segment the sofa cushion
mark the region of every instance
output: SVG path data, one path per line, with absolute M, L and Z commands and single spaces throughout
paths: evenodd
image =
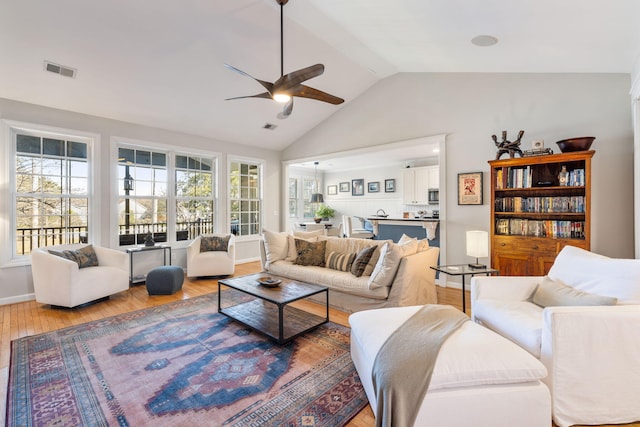
M 442 346 L 437 357 L 429 387 L 430 391 L 441 389 L 468 387 L 492 384 L 505 384 L 537 381 L 547 375 L 544 365 L 518 346 L 501 336 L 473 322 L 466 322 L 448 338 Z M 349 318 L 353 345 L 357 346 L 360 354 L 373 361 L 389 335 L 420 308 L 420 306 L 389 308 L 363 311 L 352 314 Z
M 560 280 L 569 286 L 588 293 L 604 296 L 614 297 L 618 299 L 618 304 L 640 304 L 640 259 L 622 259 L 610 258 L 572 246 L 565 246 L 557 256 L 548 274 L 551 279 Z
M 230 239 L 230 235 L 224 236 L 206 236 L 202 235 L 200 243 L 200 252 L 219 251 L 227 252 L 228 246 Z
M 354 260 L 357 254 L 355 253 L 348 254 L 336 252 L 330 252 L 327 256 L 326 267 L 336 270 L 348 272 L 350 270 Z
M 281 260 L 286 258 L 288 253 L 288 238 L 289 234 L 285 232 L 274 232 L 263 229 L 262 233 L 266 258 L 265 268 L 269 268 L 270 264 L 276 261 Z
M 324 231 L 322 230 L 316 230 L 312 231 L 293 231 L 293 236 L 308 240 L 311 239 L 324 235 Z
M 325 264 L 325 253 L 326 241 L 316 242 L 311 242 L 301 239 L 296 239 L 295 242 L 298 255 L 294 263 L 298 265 L 309 266 L 319 266 L 323 267 Z
M 559 280 L 552 280 L 546 275 L 533 294 L 533 302 L 541 307 L 562 306 L 585 306 L 614 305 L 617 303 L 617 298 L 596 295 L 581 291 L 565 284 Z
M 373 253 L 376 249 L 376 246 L 370 246 L 359 251 L 356 256 L 352 264 L 351 271 L 352 274 L 357 277 L 361 277 L 362 276 L 369 261 Z
M 94 267 L 99 265 L 97 255 L 92 245 L 87 245 L 87 246 L 80 248 L 76 250 L 65 250 L 61 251 L 49 250 L 48 252 L 53 255 L 54 255 L 73 261 L 77 263 L 79 268 Z
M 418 240 L 414 238 L 400 239 L 398 244 L 390 243 L 385 243 L 382 247 L 380 257 L 373 271 L 369 280 L 369 287 L 374 288 L 390 286 L 394 279 L 402 257 L 415 254 L 418 246 Z
M 388 298 L 390 288 L 380 288 L 372 290 L 368 289 L 368 277 L 356 277 L 349 272 L 345 272 L 329 269 L 325 267 L 294 265 L 296 264 L 282 260 L 272 264 L 268 273 L 286 277 L 310 283 L 328 286 L 330 289 L 353 295 L 379 300 L 384 300 Z M 334 297 L 334 294 L 330 292 L 330 304 Z
M 528 301 L 520 301 L 489 299 L 479 299 L 474 301 L 473 310 L 474 318 L 482 324 L 519 345 L 536 357 L 540 358 L 541 342 L 541 334 L 543 322 L 542 314 L 544 309 Z

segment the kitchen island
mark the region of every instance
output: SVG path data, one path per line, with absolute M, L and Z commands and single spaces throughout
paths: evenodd
M 430 246 L 434 246 L 439 247 L 439 218 L 429 217 L 407 218 L 371 216 L 366 219 L 373 225 L 373 230 L 377 240 L 386 240 L 390 239 L 397 243 L 403 234 L 420 239 L 428 238 Z

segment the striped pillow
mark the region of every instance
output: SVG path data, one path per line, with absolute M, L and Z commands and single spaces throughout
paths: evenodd
M 356 253 L 350 253 L 330 252 L 327 257 L 327 263 L 326 265 L 328 268 L 346 272 L 350 270 L 354 260 L 356 256 Z
M 361 250 L 358 252 L 350 270 L 353 275 L 360 278 L 363 274 L 368 263 L 377 247 L 378 246 L 371 246 Z

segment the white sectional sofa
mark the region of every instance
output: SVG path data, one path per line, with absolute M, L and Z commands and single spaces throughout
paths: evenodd
M 541 380 L 547 373 L 545 367 L 535 358 L 508 340 L 477 324 L 467 321 L 443 343 L 437 357 L 428 389 L 418 409 L 414 427 L 459 427 L 463 426 L 484 427 L 549 427 L 551 415 L 549 391 Z M 376 414 L 377 400 L 372 373 L 377 354 L 390 335 L 422 307 L 413 306 L 364 311 L 352 314 L 349 318 L 351 329 L 351 355 L 372 409 Z M 416 352 L 422 351 L 418 346 Z
M 506 337 L 528 351 L 545 365 L 549 373 L 544 381 L 551 391 L 553 418 L 557 426 L 564 427 L 576 424 L 611 424 L 626 423 L 640 420 L 640 260 L 608 258 L 568 245 L 559 253 L 547 277 L 474 277 L 471 282 L 472 319 Z
M 328 237 L 319 235 L 280 233 L 263 230 L 261 245 L 262 266 L 264 272 L 330 287 L 329 302 L 332 307 L 348 312 L 387 307 L 418 305 L 438 302 L 435 281 L 435 271 L 428 267 L 437 265 L 439 247 L 429 247 L 426 239 L 420 240 L 406 237 L 396 244 L 391 241 L 379 241 L 367 239 Z M 297 239 L 325 246 L 323 265 L 302 265 L 295 263 L 298 256 L 296 245 Z M 360 277 L 356 277 L 350 270 L 342 271 L 338 268 L 346 267 L 348 255 L 355 255 L 368 247 L 375 247 L 373 254 Z M 342 259 L 343 263 L 330 262 L 330 257 Z

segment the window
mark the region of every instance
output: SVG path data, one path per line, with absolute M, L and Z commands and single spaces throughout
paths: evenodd
M 315 217 L 316 204 L 311 202 L 311 195 L 316 192 L 315 189 L 316 184 L 314 179 L 303 178 L 303 218 L 311 218 Z
M 175 164 L 176 230 L 176 241 L 192 239 L 203 233 L 214 233 L 214 223 L 215 202 L 214 198 L 215 178 L 215 160 L 211 158 L 183 155 L 176 155 Z
M 288 189 L 289 197 L 289 218 L 297 218 L 298 214 L 298 178 L 289 178 L 289 191 Z
M 167 242 L 167 154 L 144 149 L 128 148 L 120 147 L 118 151 L 118 171 L 119 197 L 118 203 L 119 241 L 120 246 L 144 243 L 146 236 L 150 234 L 155 242 Z
M 90 201 L 90 168 L 89 161 L 92 139 L 79 136 L 61 135 L 47 131 L 11 128 L 14 168 L 10 168 L 14 178 L 11 204 L 13 211 L 12 217 L 14 221 L 11 259 L 26 255 L 36 248 L 51 245 L 87 242 L 89 235 Z
M 230 231 L 237 236 L 243 236 L 260 234 L 261 226 L 261 199 L 262 189 L 261 164 L 241 161 L 231 161 L 229 169 L 230 219 Z

